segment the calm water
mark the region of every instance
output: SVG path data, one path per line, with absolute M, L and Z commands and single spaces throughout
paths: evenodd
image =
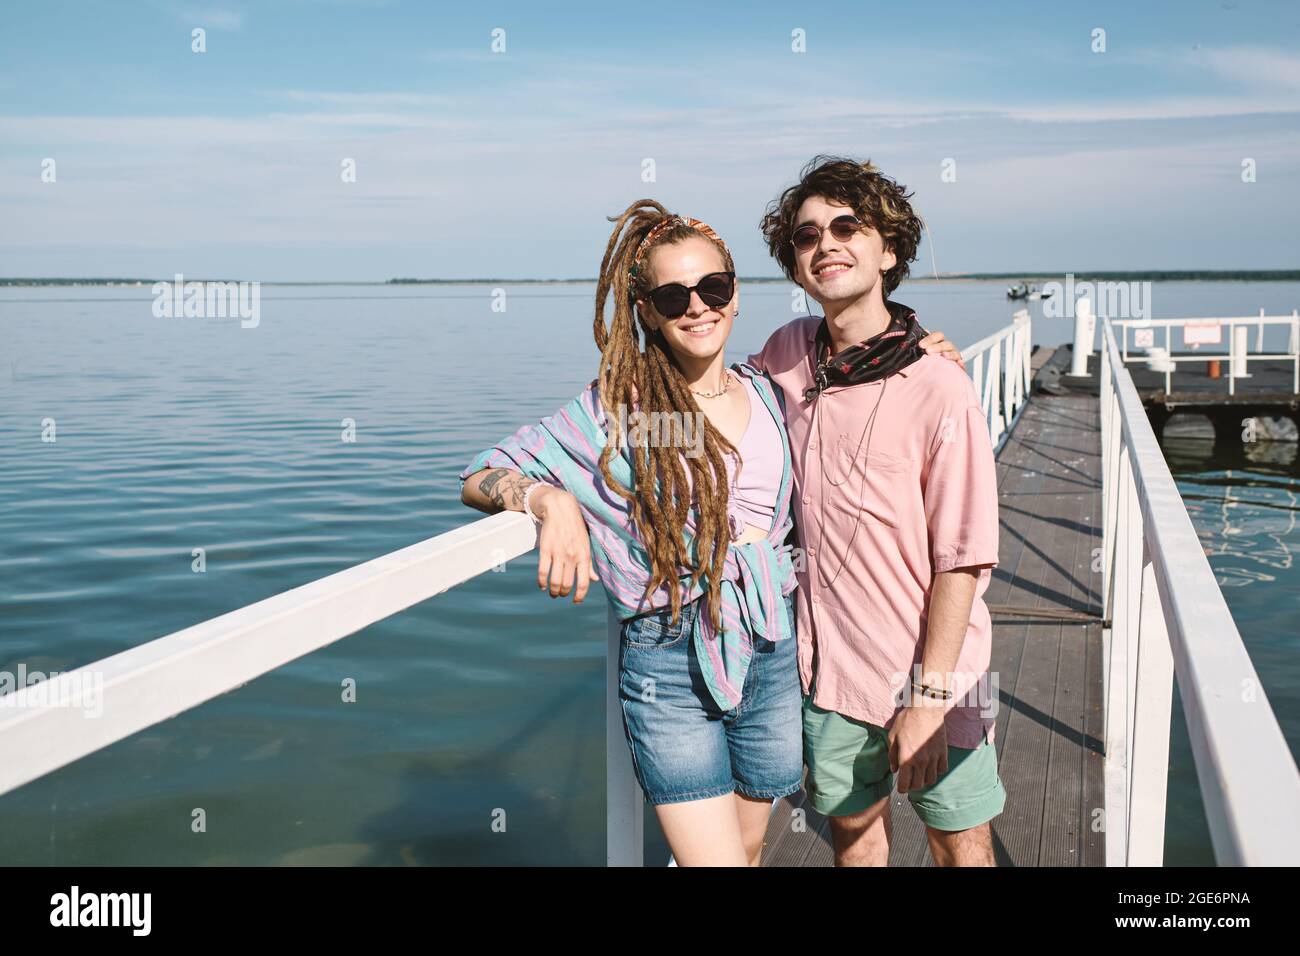
M 76 667 L 460 525 L 477 516 L 460 505 L 456 475 L 473 454 L 523 423 L 549 413 L 579 391 L 595 372 L 591 286 L 509 286 L 506 313 L 492 312 L 489 287 L 263 287 L 260 327 L 242 330 L 236 320 L 154 319 L 147 289 L 0 289 L 0 670 L 59 671 Z M 129 739 L 0 798 L 0 864 L 602 863 L 604 859 L 604 606 L 598 597 L 579 608 L 538 595 L 529 559 L 522 559 Z M 1295 481 L 1271 466 L 1229 471 L 1179 450 L 1177 467 L 1262 677 L 1294 746 L 1297 735 L 1296 572 Z M 1008 322 L 1002 282 L 916 284 L 900 293 L 926 323 L 967 344 Z M 1300 284 L 1170 283 L 1156 286 L 1156 316 L 1289 311 L 1300 303 Z M 1208 851 L 1185 743 L 1175 736 L 1170 805 L 1170 862 L 1197 860 Z M 745 286 L 733 357 L 742 358 L 791 315 L 788 286 Z M 1037 321 L 1037 341 L 1068 340 L 1070 321 Z M 357 702 L 342 703 L 340 683 L 357 681 Z M 41 442 L 42 420 L 55 419 L 57 442 Z M 206 811 L 207 833 L 190 832 L 195 808 Z M 194 548 L 206 548 L 206 573 L 191 571 Z M 341 441 L 341 421 L 356 420 L 356 443 Z M 655 833 L 647 859 L 663 859 L 663 843 Z M 491 829 L 497 808 L 506 811 L 506 833 Z

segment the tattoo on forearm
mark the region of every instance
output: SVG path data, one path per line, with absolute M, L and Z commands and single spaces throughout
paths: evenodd
M 493 505 L 499 508 L 504 508 L 503 492 L 498 487 L 503 480 L 509 475 L 509 471 L 505 469 L 494 469 L 486 474 L 480 482 L 480 489 Z
M 497 510 L 523 510 L 523 493 L 536 481 L 502 467 L 490 471 L 480 480 L 479 489 Z

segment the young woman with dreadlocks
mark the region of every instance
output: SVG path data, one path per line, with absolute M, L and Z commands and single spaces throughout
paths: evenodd
M 671 214 L 655 201 L 641 199 L 618 216 L 602 262 L 596 291 L 594 333 L 601 356 L 598 377 L 566 407 L 482 452 L 461 474 L 463 502 L 484 511 L 521 510 L 539 524 L 538 587 L 581 603 L 592 580 L 600 581 L 622 623 L 618 689 L 636 776 L 679 865 L 757 865 L 772 801 L 798 791 L 802 775 L 801 694 L 795 656 L 790 497 L 793 471 L 778 392 L 767 378 L 747 365 L 725 366 L 724 348 L 739 308 L 734 262 L 723 240 L 704 222 Z

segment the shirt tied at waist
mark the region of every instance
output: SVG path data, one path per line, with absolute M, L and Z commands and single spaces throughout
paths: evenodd
M 692 641 L 705 683 L 720 710 L 729 711 L 739 704 L 753 651 L 753 637 L 775 642 L 793 637 L 784 599 L 796 586 L 790 545 L 775 547 L 766 539 L 730 548 L 724 567 L 724 576 L 720 585 L 722 634 L 715 630 L 706 602 L 701 604 L 692 624 Z

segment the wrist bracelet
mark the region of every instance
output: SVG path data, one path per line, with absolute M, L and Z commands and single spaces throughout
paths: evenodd
M 948 689 L 936 688 L 923 684 L 918 683 L 916 680 L 912 680 L 912 690 L 919 693 L 923 696 L 930 699 L 949 700 L 953 698 L 953 691 Z
M 542 481 L 536 481 L 525 490 L 523 497 L 523 511 L 537 526 L 541 526 L 541 520 L 532 510 L 530 504 L 530 497 L 535 490 L 544 484 Z

